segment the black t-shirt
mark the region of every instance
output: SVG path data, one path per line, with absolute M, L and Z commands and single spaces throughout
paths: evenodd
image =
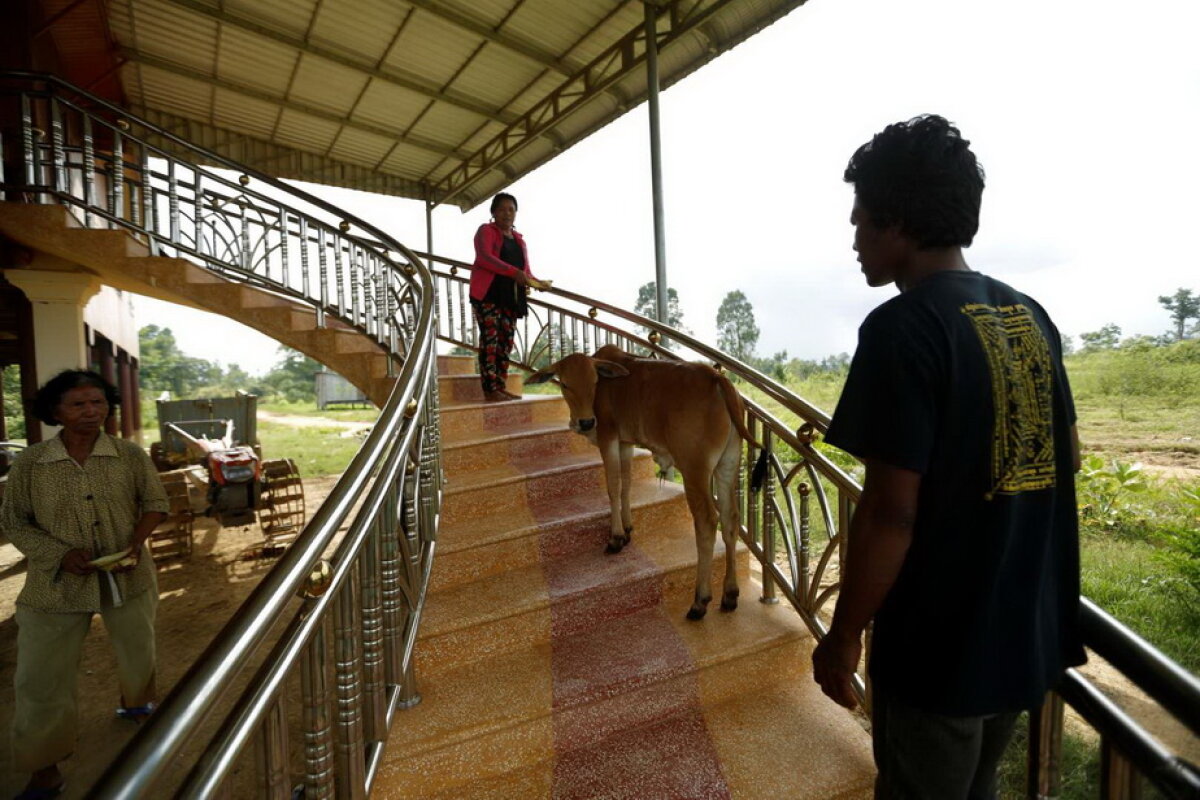
M 825 440 L 861 458 L 869 457 L 923 474 L 912 543 L 899 576 L 875 618 L 870 667 L 872 679 L 896 699 L 932 712 L 966 717 L 1036 707 L 1066 667 L 1084 661 L 1078 626 L 1079 560 L 1071 434 L 1076 415 L 1062 360 L 1059 333 L 1038 303 L 1004 284 L 973 271 L 938 272 L 874 310 L 863 323 L 847 382 Z
M 495 274 L 483 301 L 503 308 L 512 309 L 517 312 L 517 316 L 524 316 L 526 312 L 526 300 L 525 287 L 518 284 L 513 279 L 503 275 Z M 525 266 L 524 251 L 514 237 L 504 237 L 499 255 L 500 259 L 524 272 Z

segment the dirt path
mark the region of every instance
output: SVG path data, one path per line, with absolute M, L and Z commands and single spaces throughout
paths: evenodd
M 259 410 L 257 413 L 258 419 L 300 428 L 318 427 L 327 429 L 332 428 L 343 428 L 342 436 L 355 436 L 373 427 L 373 422 L 350 421 L 316 417 L 310 417 L 282 414 Z

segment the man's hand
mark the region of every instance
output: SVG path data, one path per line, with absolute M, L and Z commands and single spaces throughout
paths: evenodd
M 79 548 L 75 548 L 66 552 L 60 563 L 60 570 L 80 576 L 91 574 L 96 569 L 89 563 L 92 559 L 90 552 Z
M 852 680 L 862 653 L 861 636 L 849 637 L 830 631 L 813 651 L 814 680 L 819 684 L 826 695 L 842 706 L 852 709 L 858 706 L 858 698 L 854 691 Z

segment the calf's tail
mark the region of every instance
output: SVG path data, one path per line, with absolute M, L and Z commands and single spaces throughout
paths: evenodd
M 747 429 L 744 422 L 745 410 L 740 394 L 728 379 L 723 375 L 718 374 L 717 378 L 726 407 L 732 422 L 741 437 L 752 445 L 760 449 L 761 453 L 752 472 L 751 483 L 751 489 L 755 492 L 759 491 L 766 477 L 768 466 L 768 452 L 763 445 L 755 440 Z
M 760 491 L 767 475 L 769 454 L 767 450 L 763 448 L 757 460 L 751 476 L 751 490 L 756 493 Z

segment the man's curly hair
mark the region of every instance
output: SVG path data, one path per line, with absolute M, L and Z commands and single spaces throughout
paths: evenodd
M 920 249 L 929 249 L 970 245 L 978 229 L 984 171 L 957 128 L 940 115 L 923 115 L 907 121 L 889 125 L 854 153 L 844 173 L 845 182 L 853 183 L 859 206 L 867 212 L 873 224 L 880 227 L 898 225 L 902 233 L 912 238 Z

